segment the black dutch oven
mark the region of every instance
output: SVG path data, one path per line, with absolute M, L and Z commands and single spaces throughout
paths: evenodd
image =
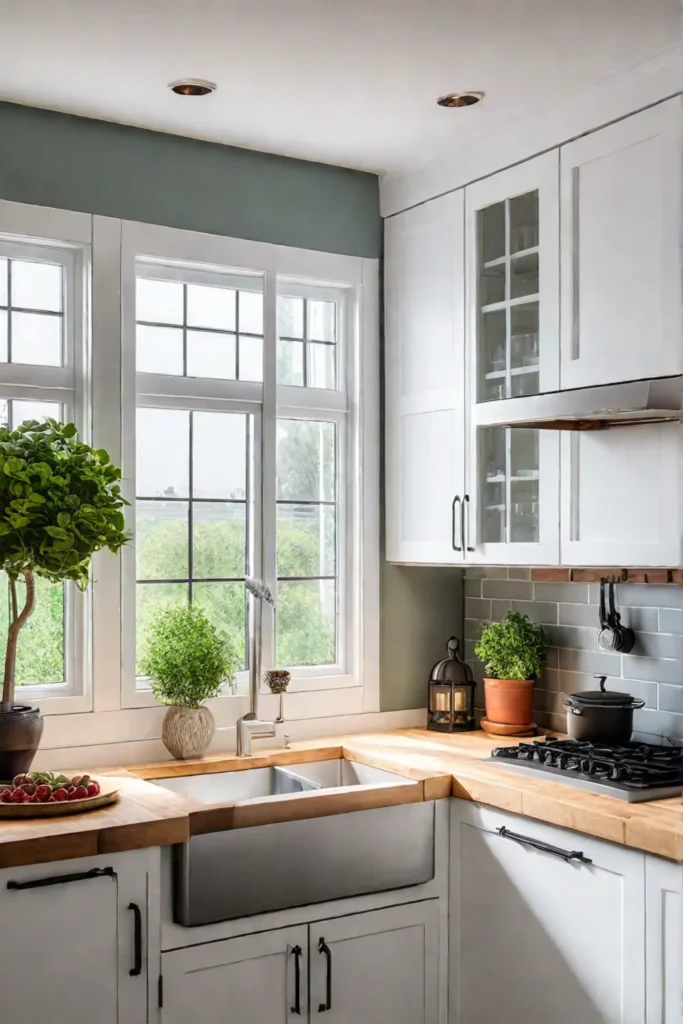
M 575 740 L 618 745 L 630 742 L 633 729 L 633 710 L 644 707 L 645 701 L 623 692 L 609 691 L 605 689 L 606 677 L 601 676 L 599 690 L 577 693 L 566 696 L 564 704 L 567 711 L 567 734 Z

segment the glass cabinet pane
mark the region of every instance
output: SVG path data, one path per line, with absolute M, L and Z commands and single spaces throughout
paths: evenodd
M 538 190 L 502 201 L 478 211 L 478 300 L 479 310 L 477 346 L 478 386 L 477 401 L 484 402 L 535 394 L 539 392 L 539 201 Z
M 537 543 L 539 538 L 539 434 L 537 430 L 513 429 L 498 427 L 482 429 L 480 437 L 481 465 L 481 526 L 483 543 Z

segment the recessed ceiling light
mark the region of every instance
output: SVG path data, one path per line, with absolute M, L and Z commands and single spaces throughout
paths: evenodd
M 182 79 L 169 83 L 169 87 L 175 94 L 186 96 L 204 96 L 214 92 L 217 88 L 216 83 L 210 81 L 197 79 Z
M 481 101 L 484 97 L 485 93 L 482 91 L 453 92 L 440 97 L 437 101 L 438 105 L 451 108 L 456 107 L 464 107 L 473 105 Z

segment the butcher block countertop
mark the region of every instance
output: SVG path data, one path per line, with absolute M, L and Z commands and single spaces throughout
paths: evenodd
M 251 758 L 221 753 L 189 762 L 166 761 L 92 773 L 117 777 L 122 793 L 117 805 L 87 814 L 41 821 L 0 821 L 0 868 L 186 842 L 191 835 L 307 817 L 322 816 L 395 803 L 443 798 L 452 795 L 574 830 L 683 863 L 683 801 L 679 798 L 636 804 L 523 775 L 484 762 L 493 747 L 514 743 L 518 740 L 492 739 L 481 732 L 445 735 L 418 728 L 294 743 L 289 749 L 257 750 Z M 419 783 L 414 787 L 397 786 L 361 793 L 350 788 L 318 792 L 294 799 L 286 796 L 216 805 L 199 804 L 153 784 L 153 780 L 185 775 L 224 772 L 329 759 L 340 757 L 400 774 Z

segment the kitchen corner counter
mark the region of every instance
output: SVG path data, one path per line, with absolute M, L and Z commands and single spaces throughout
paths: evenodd
M 187 841 L 189 837 L 189 822 L 185 801 L 170 792 L 148 784 L 122 768 L 95 771 L 98 776 L 115 777 L 120 789 L 119 801 L 114 805 L 87 813 L 47 819 L 0 820 L 0 868 L 24 866 L 174 844 Z
M 152 783 L 159 779 L 342 758 L 403 775 L 421 784 L 409 796 L 402 787 L 386 787 L 381 805 L 454 796 L 532 818 L 683 863 L 683 801 L 678 798 L 635 804 L 577 789 L 565 784 L 520 775 L 485 761 L 495 746 L 516 744 L 516 739 L 491 739 L 482 732 L 446 735 L 419 728 L 380 733 L 362 734 L 296 743 L 289 749 L 258 750 L 249 759 L 228 753 L 183 762 L 167 761 L 97 772 L 101 775 L 116 776 L 122 787 L 118 804 L 92 813 L 42 821 L 0 822 L 0 868 L 38 863 L 185 842 L 194 834 L 252 826 L 299 817 L 318 817 L 358 810 L 365 806 L 363 795 L 346 789 L 315 794 L 316 799 L 291 801 L 287 796 L 212 805 L 199 804 Z

